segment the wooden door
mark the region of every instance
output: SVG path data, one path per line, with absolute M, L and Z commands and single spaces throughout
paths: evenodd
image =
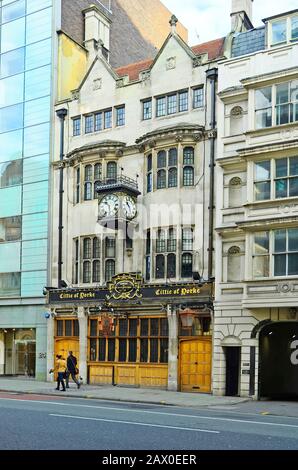
M 180 361 L 180 390 L 184 392 L 211 393 L 211 369 L 212 347 L 212 338 L 201 338 L 203 339 L 183 340 L 180 343 L 180 349 L 179 353 Z
M 63 338 L 61 339 L 56 339 L 55 344 L 55 356 L 54 360 L 56 360 L 56 355 L 62 355 L 62 356 L 66 361 L 67 359 L 69 350 L 70 351 L 72 351 L 74 356 L 76 357 L 78 362 L 77 366 L 79 369 L 79 339 L 69 339 Z

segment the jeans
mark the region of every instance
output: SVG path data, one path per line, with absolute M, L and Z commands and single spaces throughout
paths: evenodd
M 64 373 L 62 372 L 58 372 L 57 388 L 58 390 L 60 387 L 60 382 L 62 386 L 63 391 L 64 389 L 65 391 L 64 375 Z

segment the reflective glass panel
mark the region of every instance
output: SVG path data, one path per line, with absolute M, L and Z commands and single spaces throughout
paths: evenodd
M 256 109 L 262 109 L 271 106 L 272 102 L 272 88 L 270 87 L 260 89 L 256 90 L 255 95 L 255 105 Z
M 22 183 L 22 160 L 19 159 L 14 161 L 3 163 L 0 166 L 0 186 L 1 188 L 18 185 Z
M 270 162 L 269 160 L 267 161 L 260 162 L 255 164 L 255 180 L 257 181 L 261 181 L 265 180 L 270 179 Z
M 277 276 L 282 276 L 286 275 L 286 269 L 287 255 L 285 254 L 283 255 L 275 255 L 274 258 L 274 275 Z
M 21 277 L 20 278 L 20 273 L 10 273 L 6 274 L 0 274 L 0 297 L 12 297 L 19 296 L 20 294 L 20 289 L 21 285 L 20 281 Z
M 276 160 L 276 177 L 283 177 L 288 175 L 288 162 L 287 158 L 283 159 Z
M 298 39 L 298 16 L 294 16 L 293 18 L 292 16 L 291 22 L 292 36 L 291 34 L 292 40 L 294 40 Z
M 292 252 L 293 251 L 297 251 L 298 253 L 298 229 L 289 229 L 288 232 L 288 251 Z
M 0 133 L 5 132 L 12 130 L 18 129 L 23 127 L 23 104 L 20 104 L 9 107 L 0 109 Z
M 0 189 L 0 213 L 3 218 L 15 216 L 21 214 L 21 186 L 15 186 L 8 188 Z
M 25 15 L 25 0 L 20 0 L 3 7 L 2 10 L 2 23 L 8 22 L 21 17 Z
M 269 253 L 269 232 L 260 232 L 255 235 L 254 246 L 254 254 L 265 254 Z
M 27 16 L 26 32 L 26 44 L 34 43 L 35 42 L 51 37 L 52 25 L 52 9 L 50 8 L 48 9 L 42 10 L 31 15 Z
M 45 154 L 49 152 L 49 135 L 50 133 L 49 128 L 49 124 L 42 124 L 40 125 L 26 128 L 24 131 L 24 157 L 27 157 L 41 154 Z
M 49 154 L 24 159 L 23 162 L 24 171 L 23 176 L 23 184 L 38 182 L 37 181 L 47 180 L 49 176 Z
M 295 176 L 298 175 L 298 157 L 292 157 L 294 158 L 290 158 L 290 174 L 291 176 Z
M 24 48 L 21 48 L 17 49 L 1 55 L 1 77 L 5 77 L 7 76 L 14 75 L 23 71 L 24 69 L 24 58 L 25 54 L 24 53 L 25 49 Z
M 51 63 L 51 39 L 47 39 L 30 45 L 26 47 L 26 70 L 27 70 L 43 66 Z
M 52 6 L 52 0 L 27 0 L 27 14 L 29 14 L 42 9 Z
M 0 219 L 0 243 L 13 241 L 17 241 L 21 239 L 22 229 L 22 218 L 19 216 L 14 217 L 4 218 Z
M 42 240 L 27 241 L 22 243 L 22 270 L 26 271 L 33 270 L 41 270 L 46 268 L 47 260 L 47 240 L 46 239 Z
M 22 158 L 23 148 L 23 130 L 17 130 L 17 131 L 1 134 L 0 135 L 0 163 L 18 159 Z
M 43 213 L 40 213 L 32 215 L 27 215 L 23 216 L 22 239 L 25 240 L 31 240 L 35 239 L 46 238 L 47 236 L 48 220 L 48 216 L 47 212 Z
M 0 271 L 3 273 L 15 272 L 20 271 L 20 263 L 21 243 L 19 242 L 15 243 L 0 243 L 0 257 L 1 261 L 0 266 Z
M 27 297 L 42 296 L 43 287 L 47 284 L 47 270 L 42 271 L 22 272 L 21 279 L 21 293 L 22 297 Z
M 6 24 L 2 26 L 1 37 L 1 53 L 3 53 L 24 46 L 25 40 L 25 18 L 21 18 L 17 20 Z
M 23 101 L 23 92 L 24 78 L 24 74 L 20 74 L 4 79 L 0 80 L 0 107 L 5 107 L 13 105 L 19 103 Z
M 50 94 L 51 78 L 51 66 L 46 66 L 25 73 L 25 99 L 26 101 L 45 96 Z
M 282 253 L 287 251 L 286 241 L 287 237 L 287 233 L 286 230 L 279 230 L 275 231 L 275 252 L 278 253 Z
M 278 21 L 272 23 L 272 44 L 278 44 L 276 43 L 286 42 L 287 38 L 287 24 L 286 19 Z
M 50 96 L 34 100 L 25 103 L 24 112 L 24 126 L 26 127 L 50 121 Z
M 48 209 L 48 181 L 43 181 L 45 182 L 40 182 L 32 184 L 27 184 L 23 186 L 23 214 L 31 214 L 39 212 L 46 212 Z

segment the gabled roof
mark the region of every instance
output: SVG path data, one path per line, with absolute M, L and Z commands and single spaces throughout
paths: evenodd
M 222 56 L 223 52 L 225 37 L 218 39 L 200 44 L 189 48 L 190 52 L 193 52 L 194 55 L 208 54 L 208 59 L 213 60 Z M 122 67 L 115 69 L 116 72 L 120 78 L 125 76 L 129 76 L 129 81 L 134 81 L 139 79 L 139 74 L 144 71 L 148 70 L 152 66 L 156 59 L 149 59 L 145 60 Z

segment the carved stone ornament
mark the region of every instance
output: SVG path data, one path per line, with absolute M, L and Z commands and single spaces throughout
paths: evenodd
M 122 149 L 118 149 L 116 152 L 116 156 L 119 158 L 123 156 L 123 150 Z
M 204 133 L 200 132 L 193 135 L 193 137 L 194 141 L 198 142 L 202 140 L 203 136 L 203 134 Z
M 94 91 L 98 90 L 102 88 L 102 78 L 98 78 L 94 80 L 93 83 L 93 89 Z
M 142 82 L 146 82 L 150 80 L 151 76 L 151 72 L 150 71 L 146 71 L 141 73 L 141 78 Z
M 228 251 L 229 256 L 230 255 L 233 255 L 240 254 L 240 248 L 237 246 L 232 246 L 234 247 L 230 247 Z
M 176 57 L 171 57 L 167 59 L 166 64 L 166 70 L 171 70 L 176 68 Z
M 103 150 L 99 152 L 99 157 L 101 158 L 105 158 L 106 154 L 106 151 Z
M 178 144 L 179 143 L 183 141 L 183 135 L 182 134 L 178 134 L 177 136 L 176 134 L 175 140 Z
M 122 88 L 124 85 L 124 80 L 122 77 L 120 80 L 119 78 L 116 82 L 116 88 Z
M 243 108 L 240 106 L 235 106 L 231 111 L 231 116 L 236 117 L 242 116 L 243 114 Z
M 80 97 L 80 91 L 78 90 L 73 90 L 72 92 L 71 90 L 71 95 L 73 100 L 78 100 Z
M 138 149 L 140 153 L 144 153 L 145 151 L 145 146 L 146 145 L 142 144 L 138 146 Z
M 241 178 L 237 177 L 234 177 L 230 180 L 229 185 L 232 186 L 238 186 L 242 184 L 242 182 Z
M 202 57 L 200 56 L 193 59 L 193 67 L 195 68 L 202 65 Z
M 291 291 L 292 291 L 293 287 L 293 285 L 289 283 L 282 283 L 284 284 L 279 284 L 278 288 L 279 292 L 283 293 L 287 293 Z
M 154 139 L 150 139 L 152 140 L 149 140 L 148 144 L 151 149 L 155 148 L 156 146 L 156 141 Z

